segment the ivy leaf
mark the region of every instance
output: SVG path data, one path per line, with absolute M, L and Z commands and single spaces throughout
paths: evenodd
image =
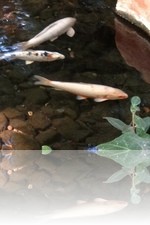
M 136 132 L 138 135 L 142 135 L 142 133 L 146 133 L 147 129 L 147 125 L 145 120 L 140 117 L 136 115 L 135 115 L 134 119 L 135 119 L 136 128 Z
M 111 141 L 103 144 L 97 145 L 98 149 L 103 150 L 114 150 L 112 149 L 119 150 L 150 150 L 150 138 L 144 138 L 140 137 L 136 134 L 134 132 L 130 131 L 123 134 Z
M 146 162 L 148 159 L 149 166 L 150 164 L 150 158 L 146 156 L 148 156 L 147 151 L 149 152 L 150 150 L 150 138 L 144 138 L 140 137 L 134 133 L 132 132 L 126 132 L 117 138 L 107 143 L 101 144 L 97 146 L 98 150 L 97 154 L 99 155 L 113 160 L 121 165 L 126 168 L 133 168 L 139 164 L 140 163 Z
M 126 131 L 131 127 L 120 120 L 112 117 L 104 117 L 104 119 L 106 119 L 111 125 L 119 130 L 123 131 L 122 132 Z
M 51 153 L 52 151 L 51 147 L 47 146 L 48 145 L 43 145 L 42 148 L 42 153 L 43 155 L 47 155 Z
M 122 169 L 116 172 L 107 179 L 104 183 L 110 183 L 117 182 L 121 180 L 128 175 L 129 175 L 129 172 L 123 168 Z
M 150 117 L 147 117 L 143 118 L 143 119 L 146 125 L 145 129 L 146 133 L 150 127 Z
M 135 185 L 142 183 L 140 182 L 150 183 L 150 173 L 147 167 L 146 169 L 146 166 L 140 165 L 136 167 L 136 176 L 134 177 L 134 181 Z
M 138 105 L 141 103 L 141 99 L 137 96 L 133 96 L 131 99 L 131 103 L 133 107 L 139 106 Z
M 135 193 L 131 193 L 131 202 L 134 204 L 139 204 L 141 201 L 141 196 L 140 195 Z

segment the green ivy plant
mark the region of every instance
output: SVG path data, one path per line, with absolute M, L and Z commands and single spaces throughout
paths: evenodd
M 46 145 L 43 145 L 42 148 L 41 152 L 42 150 L 42 155 L 47 155 L 51 153 L 52 152 L 52 148 Z
M 121 131 L 122 133 L 120 136 L 109 142 L 94 147 L 91 151 L 99 155 L 110 159 L 120 164 L 122 168 L 106 180 L 105 183 L 110 183 L 117 182 L 121 180 L 127 176 L 131 176 L 132 184 L 130 189 L 131 199 L 131 203 L 138 204 L 141 200 L 139 185 L 141 182 L 150 183 L 150 172 L 148 167 L 150 166 L 150 135 L 147 133 L 150 127 L 150 117 L 142 118 L 135 114 L 140 110 L 139 106 L 141 102 L 140 98 L 137 96 L 131 97 L 131 105 L 130 109 L 132 117 L 131 123 L 129 125 L 118 119 L 110 117 L 105 117 L 106 120 L 113 126 Z

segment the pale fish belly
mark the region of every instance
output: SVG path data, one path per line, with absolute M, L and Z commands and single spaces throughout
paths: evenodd
M 105 215 L 119 211 L 127 207 L 128 203 L 124 201 L 107 200 L 98 198 L 99 199 L 94 199 L 94 201 L 92 202 L 84 202 L 76 205 L 76 206 L 66 209 L 61 210 L 60 212 L 56 212 L 48 215 L 44 215 L 38 218 L 43 219 L 43 221 L 46 221 L 56 219 L 74 218 L 89 217 Z
M 116 99 L 120 93 L 121 92 L 122 94 L 122 91 L 118 89 L 111 87 L 103 85 L 91 84 L 83 83 L 79 83 L 63 82 L 59 82 L 51 81 L 51 85 L 54 87 L 64 90 L 81 97 L 77 99 L 87 98 L 102 99 L 107 99 L 112 98 Z

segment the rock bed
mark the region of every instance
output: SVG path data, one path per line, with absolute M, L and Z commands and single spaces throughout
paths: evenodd
M 109 101 L 101 103 L 96 103 L 92 100 L 78 101 L 73 95 L 48 88 L 34 87 L 32 79 L 33 75 L 38 74 L 53 80 L 84 82 L 98 83 L 113 86 L 122 89 L 128 93 L 130 97 L 137 95 L 142 98 L 141 112 L 141 116 L 147 116 L 150 114 L 148 110 L 144 110 L 144 107 L 149 110 L 149 85 L 142 80 L 137 71 L 126 65 L 116 48 L 115 41 L 114 18 L 114 12 L 115 2 L 109 1 L 58 1 L 50 4 L 48 0 L 42 1 L 39 0 L 36 4 L 32 1 L 23 1 L 22 5 L 16 6 L 5 3 L 9 5 L 8 10 L 5 14 L 9 19 L 4 21 L 4 12 L 1 13 L 3 28 L 6 33 L 7 38 L 3 40 L 3 46 L 11 45 L 17 42 L 28 40 L 36 34 L 50 23 L 60 18 L 68 16 L 74 16 L 78 19 L 75 28 L 76 34 L 72 39 L 64 35 L 52 43 L 44 43 L 37 48 L 42 49 L 46 49 L 52 51 L 59 51 L 67 57 L 64 61 L 48 63 L 35 63 L 27 66 L 21 61 L 0 62 L 1 71 L 0 84 L 0 91 L 1 95 L 0 104 L 0 131 L 1 149 L 29 150 L 40 149 L 42 145 L 49 145 L 54 149 L 86 149 L 91 146 L 106 142 L 111 140 L 121 134 L 102 118 L 108 116 L 115 117 L 121 119 L 126 123 L 130 123 L 131 117 L 129 109 L 130 105 L 130 98 L 122 101 Z M 19 12 L 23 15 L 19 21 L 16 13 L 12 18 L 8 17 L 9 13 L 13 10 L 17 10 L 17 7 L 22 7 Z M 15 22 L 15 30 L 12 31 L 12 23 Z

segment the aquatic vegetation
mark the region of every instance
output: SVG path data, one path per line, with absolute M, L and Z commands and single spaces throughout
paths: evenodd
M 87 150 L 90 152 L 98 154 L 100 156 L 108 158 L 114 161 L 123 167 L 106 180 L 105 183 L 110 183 L 117 182 L 121 180 L 127 176 L 131 176 L 132 184 L 130 189 L 131 199 L 131 203 L 137 204 L 141 201 L 140 190 L 137 186 L 141 183 L 150 183 L 150 172 L 148 168 L 150 165 L 150 136 L 147 132 L 150 127 L 150 117 L 142 118 L 135 114 L 140 110 L 138 105 L 142 102 L 138 96 L 131 97 L 131 105 L 130 109 L 132 117 L 131 123 L 129 125 L 118 119 L 109 117 L 105 117 L 110 124 L 116 128 L 122 131 L 122 134 L 118 137 L 111 141 L 97 146 Z
M 51 153 L 52 152 L 52 148 L 46 145 L 43 145 L 42 148 L 41 152 L 42 150 L 42 155 L 47 155 Z

